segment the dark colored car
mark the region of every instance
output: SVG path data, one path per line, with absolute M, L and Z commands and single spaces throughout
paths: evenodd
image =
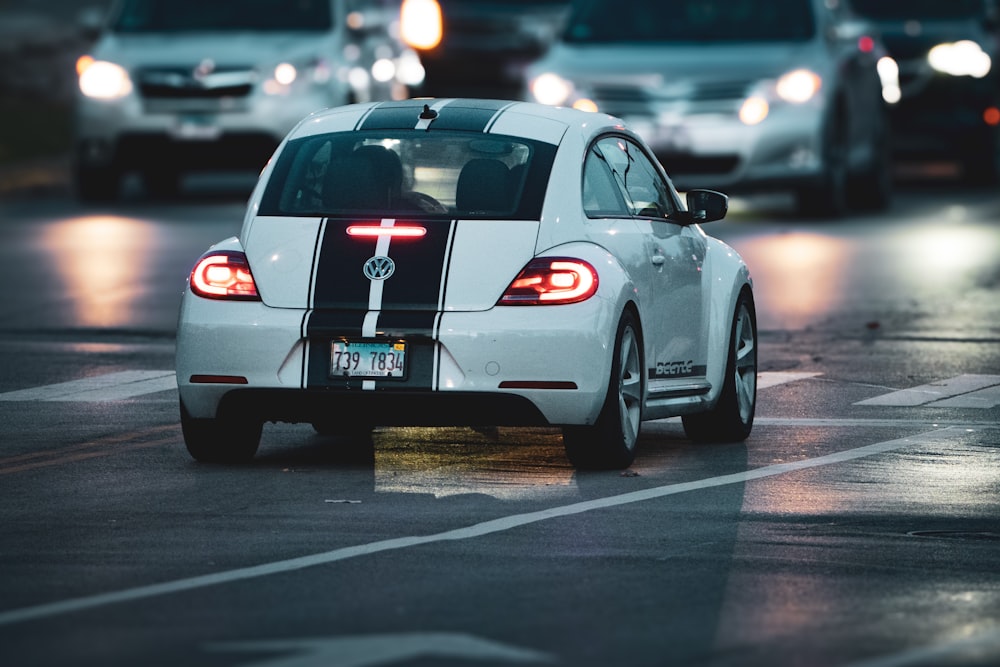
M 982 183 L 996 183 L 1000 174 L 1000 8 L 995 0 L 852 0 L 853 9 L 877 24 L 889 53 L 898 66 L 898 98 L 890 108 L 896 154 L 902 157 L 943 157 L 956 159 L 961 163 L 966 180 Z
M 531 62 L 543 55 L 562 27 L 570 5 L 569 0 L 427 0 L 438 4 L 441 18 L 441 42 L 432 48 L 420 50 L 421 59 L 426 71 L 424 90 L 427 94 L 441 96 L 468 95 L 483 97 L 506 97 L 520 93 L 524 68 Z

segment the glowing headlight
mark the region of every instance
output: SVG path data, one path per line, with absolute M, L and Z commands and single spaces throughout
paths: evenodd
M 940 44 L 932 48 L 928 55 L 928 61 L 935 70 L 954 76 L 971 76 L 977 78 L 983 78 L 988 74 L 991 68 L 991 57 L 983 51 L 979 44 L 969 40 L 952 43 Z
M 426 50 L 435 48 L 441 41 L 443 32 L 441 10 L 437 0 L 403 0 L 400 11 L 400 35 L 404 42 L 413 48 Z
M 799 104 L 804 103 L 813 98 L 820 89 L 822 84 L 821 77 L 813 72 L 805 69 L 798 69 L 783 75 L 776 84 L 776 91 L 779 97 L 787 102 Z
M 414 86 L 421 84 L 425 77 L 425 70 L 416 52 L 411 50 L 407 49 L 400 56 L 396 65 L 396 77 L 399 82 L 405 85 Z
M 899 83 L 899 70 L 897 62 L 892 58 L 888 56 L 883 56 L 877 63 L 877 71 L 880 79 L 882 90 L 882 97 L 887 103 L 894 104 L 900 101 L 901 97 L 901 89 Z
M 297 76 L 297 70 L 291 63 L 281 63 L 275 69 L 274 74 L 274 78 L 276 82 L 282 85 L 289 85 L 294 82 Z
M 539 103 L 556 106 L 564 104 L 570 97 L 573 92 L 573 84 L 555 74 L 547 73 L 539 76 L 532 81 L 531 86 L 531 92 L 535 98 Z
M 373 80 L 384 83 L 393 80 L 396 75 L 396 68 L 395 63 L 390 59 L 386 58 L 382 58 L 373 63 L 371 71 Z
M 763 97 L 757 96 L 752 96 L 744 101 L 739 112 L 739 117 L 742 122 L 749 126 L 758 124 L 766 118 L 769 112 L 769 104 Z
M 94 61 L 87 65 L 80 67 L 79 84 L 81 92 L 88 97 L 109 100 L 118 99 L 130 94 L 133 88 L 132 83 L 126 70 L 117 64 L 105 61 Z

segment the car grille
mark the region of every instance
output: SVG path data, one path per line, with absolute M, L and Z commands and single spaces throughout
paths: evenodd
M 137 88 L 149 111 L 160 108 L 164 110 L 193 109 L 218 112 L 243 108 L 237 101 L 247 97 L 252 93 L 257 76 L 253 69 L 243 68 L 215 69 L 207 73 L 197 74 L 194 67 L 172 67 L 168 68 L 146 68 L 137 73 Z
M 668 85 L 661 87 L 638 86 L 634 85 L 602 83 L 592 86 L 594 97 L 598 100 L 607 102 L 646 103 L 657 101 L 671 101 L 686 100 L 696 102 L 739 100 L 744 98 L 751 83 L 746 81 L 692 82 L 679 82 L 675 85 Z

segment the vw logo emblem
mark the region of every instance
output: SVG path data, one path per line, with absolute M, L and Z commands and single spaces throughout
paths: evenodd
M 383 256 L 374 256 L 365 262 L 363 269 L 364 275 L 371 280 L 384 280 L 390 277 L 394 272 L 395 268 L 395 264 L 389 257 Z

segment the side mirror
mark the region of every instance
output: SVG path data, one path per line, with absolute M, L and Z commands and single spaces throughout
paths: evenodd
M 694 189 L 686 193 L 687 212 L 682 218 L 686 218 L 687 224 L 704 223 L 719 220 L 725 217 L 728 211 L 728 196 L 720 192 L 703 189 Z

